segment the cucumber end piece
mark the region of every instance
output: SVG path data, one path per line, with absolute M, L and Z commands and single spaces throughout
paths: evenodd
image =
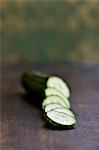
M 47 112 L 46 114 L 43 110 L 43 117 L 46 122 L 46 124 L 48 127 L 49 128 L 56 130 L 65 130 L 74 129 L 75 128 L 76 120 L 75 121 L 73 124 L 68 125 L 64 125 L 56 122 L 48 117 Z

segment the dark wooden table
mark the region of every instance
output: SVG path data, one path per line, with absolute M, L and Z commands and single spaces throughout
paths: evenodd
M 95 65 L 74 64 L 64 63 L 60 64 L 32 64 L 24 65 L 26 64 L 16 65 L 2 65 L 2 83 L 1 89 L 2 93 L 1 98 L 1 103 L 0 136 L 0 150 L 99 150 L 99 64 Z M 22 72 L 30 69 L 35 69 L 47 73 L 54 73 L 64 78 L 68 83 L 71 88 L 71 95 L 72 107 L 77 116 L 77 123 L 75 129 L 71 130 L 54 130 L 50 129 L 46 126 L 44 121 L 41 117 L 41 110 L 37 109 L 36 107 L 25 101 L 24 101 L 20 95 L 23 91 L 20 84 L 20 77 Z

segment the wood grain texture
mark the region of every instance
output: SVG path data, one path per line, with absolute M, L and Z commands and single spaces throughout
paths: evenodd
M 0 150 L 99 150 L 99 65 L 82 65 L 62 63 L 62 64 L 44 64 L 12 65 L 2 65 L 2 82 L 1 90 L 2 94 L 1 97 L 1 113 L 0 118 L 1 116 L 0 123 Z M 45 126 L 45 123 L 41 117 L 41 110 L 37 109 L 34 105 L 32 105 L 23 99 L 19 94 L 24 92 L 20 84 L 20 77 L 22 72 L 31 69 L 35 69 L 47 73 L 55 74 L 59 75 L 65 79 L 68 83 L 71 89 L 71 95 L 72 107 L 75 112 L 77 116 L 77 121 L 76 128 L 72 130 L 52 130 Z

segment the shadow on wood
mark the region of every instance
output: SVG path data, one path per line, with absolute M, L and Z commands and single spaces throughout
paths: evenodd
M 35 107 L 40 110 L 42 109 L 42 103 L 43 99 L 39 96 L 35 94 L 32 94 L 32 95 L 28 93 L 19 93 L 20 96 L 22 100 L 23 100 L 28 103 L 29 103 Z

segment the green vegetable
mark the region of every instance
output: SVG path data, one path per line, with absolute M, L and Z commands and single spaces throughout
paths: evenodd
M 27 72 L 23 73 L 21 80 L 22 86 L 25 88 L 26 92 L 32 95 L 37 94 L 35 95 L 40 95 L 43 100 L 42 103 L 43 115 L 45 119 L 48 123 L 50 125 L 55 127 L 64 128 L 70 128 L 74 127 L 74 126 L 76 122 L 76 118 L 73 112 L 70 110 L 71 106 L 69 99 L 70 97 L 70 91 L 67 85 L 64 81 L 64 80 L 59 77 L 55 76 L 47 75 L 37 72 L 33 71 L 35 72 Z
M 43 100 L 42 106 L 43 110 L 45 106 L 52 103 L 59 104 L 64 107 L 68 107 L 67 106 L 64 100 L 60 97 L 56 95 L 51 95 L 53 96 L 49 96 Z
M 49 88 L 46 88 L 45 91 L 45 95 L 46 97 L 54 95 L 59 96 L 62 100 L 63 98 L 64 103 L 65 101 L 65 106 L 68 108 L 70 108 L 70 102 L 67 97 L 65 97 L 62 93 L 57 90 L 57 88 L 51 88 L 53 87 Z
M 50 110 L 52 111 L 48 111 L 48 112 L 44 114 L 45 119 L 48 123 L 49 124 L 57 128 L 62 128 L 60 129 L 64 128 L 68 129 L 69 127 L 69 129 L 74 127 L 74 126 L 76 122 L 76 121 L 75 117 L 73 117 L 67 114 L 58 112 L 54 110 Z
M 59 108 L 65 108 L 63 106 L 57 103 L 49 103 L 51 104 L 46 105 L 44 109 L 45 113 L 46 112 Z
M 68 86 L 67 88 L 67 84 L 63 81 L 64 80 L 56 76 L 52 76 L 48 79 L 47 83 L 47 87 L 52 87 L 58 90 L 59 94 L 60 92 L 64 97 L 69 98 L 70 96 L 70 92 Z

